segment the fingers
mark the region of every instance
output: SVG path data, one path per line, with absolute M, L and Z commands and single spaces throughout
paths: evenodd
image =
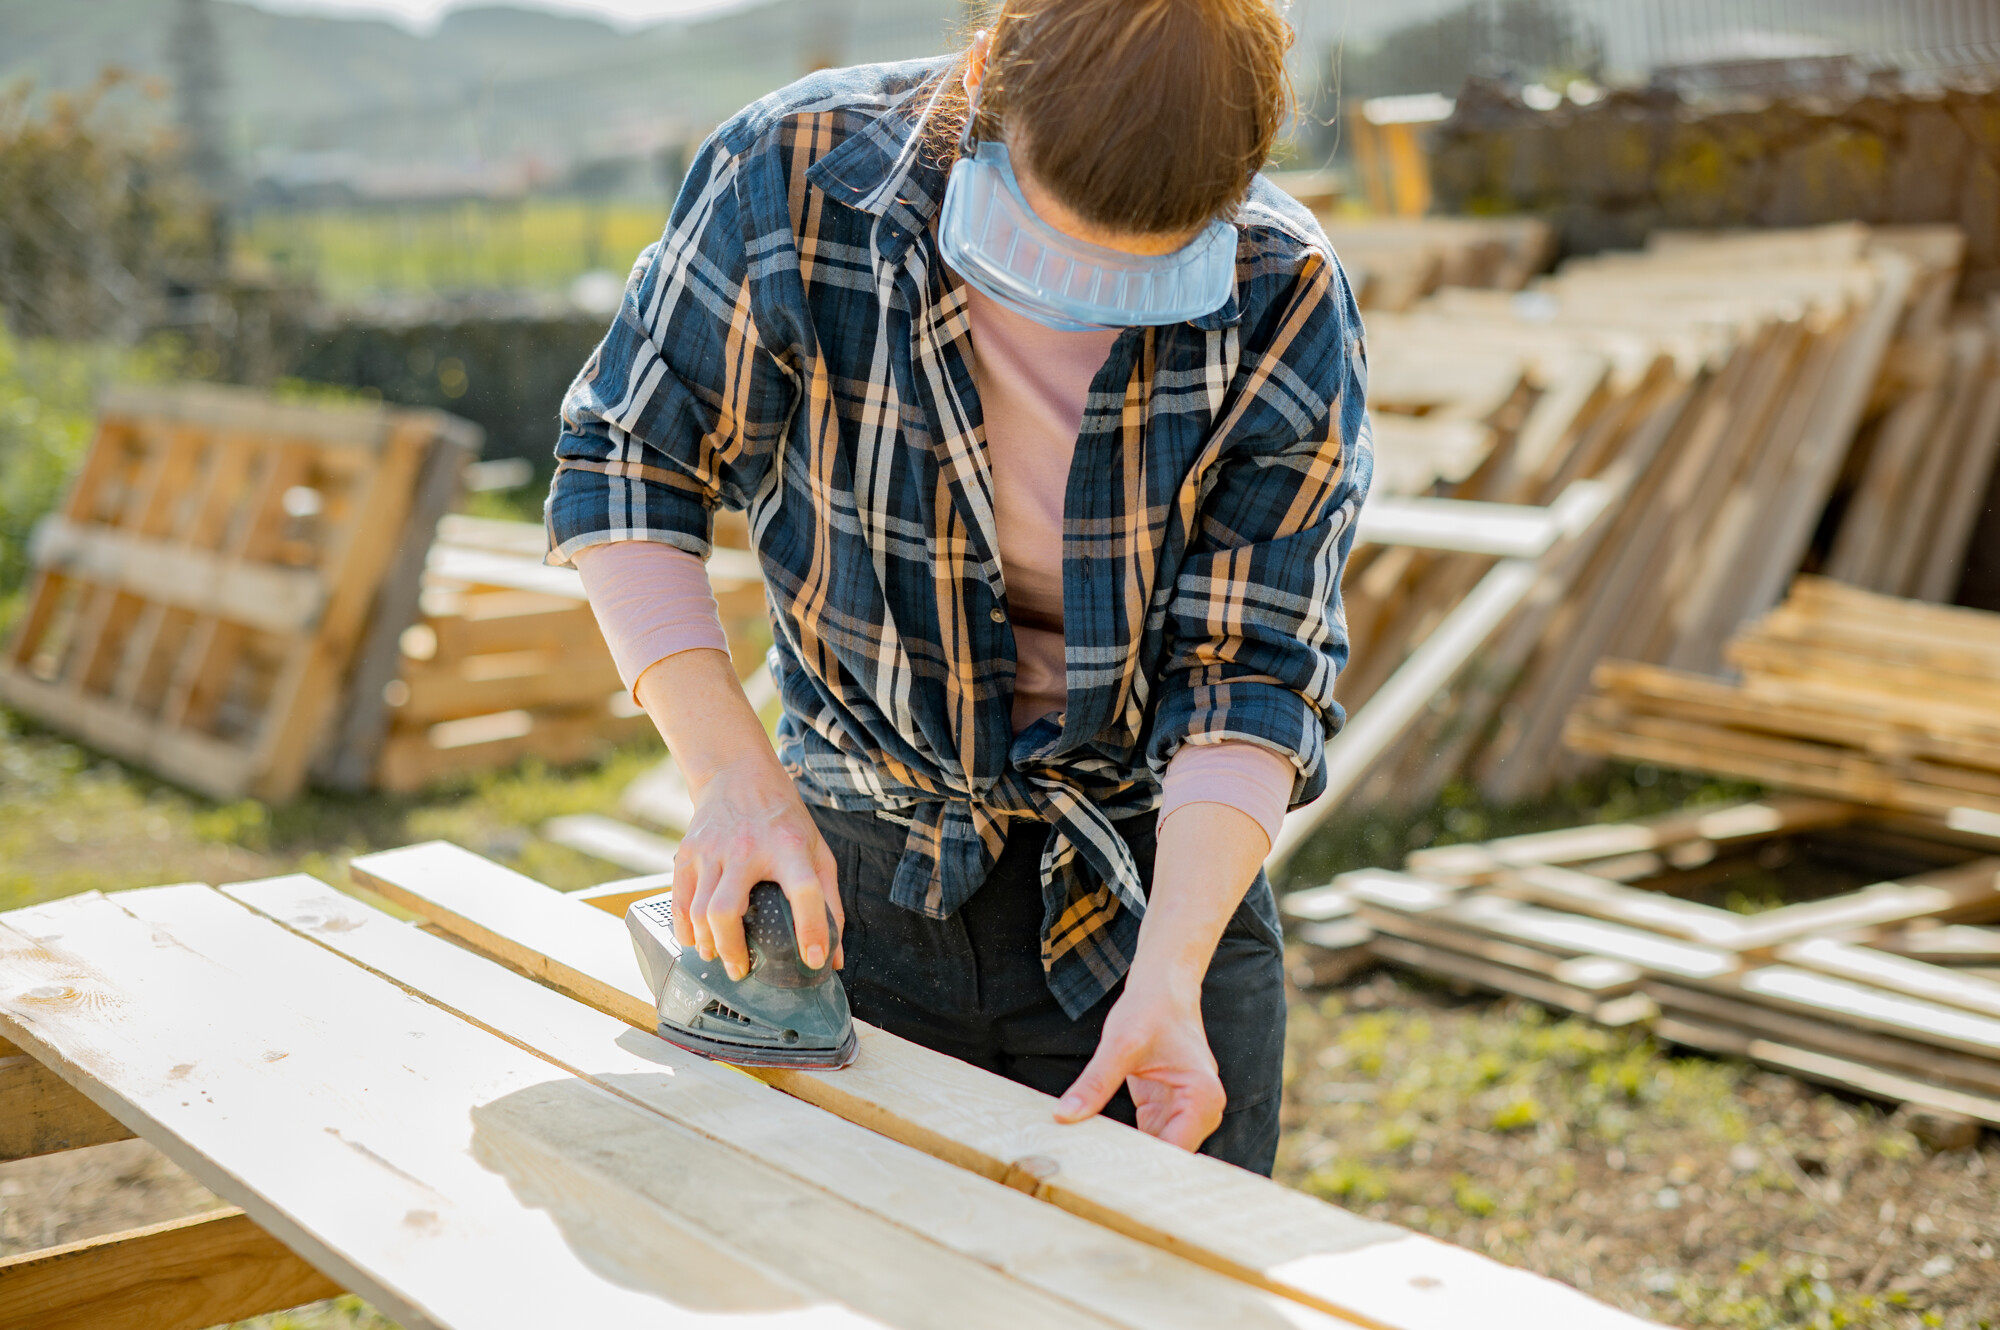
M 774 878 L 790 902 L 800 956 L 808 967 L 818 969 L 827 963 L 833 940 L 829 935 L 828 908 L 812 856 L 801 853 L 785 856 L 776 867 Z
M 1220 1126 L 1227 1098 L 1218 1076 L 1210 1075 L 1176 1076 L 1165 1081 L 1141 1077 L 1132 1082 L 1133 1096 L 1137 1110 L 1137 1125 L 1146 1133 L 1192 1153 Z
M 1110 1036 L 1108 1032 L 1084 1070 L 1059 1100 L 1055 1113 L 1057 1122 L 1071 1123 L 1083 1120 L 1100 1112 L 1123 1083 L 1132 1069 L 1138 1050 Z
M 683 851 L 675 856 L 672 887 L 673 905 L 673 929 L 676 940 L 684 950 L 699 946 L 692 919 L 696 890 L 703 876 L 699 859 Z
M 844 965 L 844 949 L 843 944 L 845 924 L 844 907 L 839 887 L 837 861 L 823 838 L 817 842 L 813 857 L 815 872 L 823 896 L 834 917 L 833 959 L 836 969 Z
M 748 975 L 750 966 L 743 921 L 750 890 L 762 878 L 762 874 L 749 869 L 741 859 L 723 867 L 705 900 L 698 897 L 695 906 L 697 939 L 706 935 L 705 958 L 720 957 L 731 979 L 740 980 Z

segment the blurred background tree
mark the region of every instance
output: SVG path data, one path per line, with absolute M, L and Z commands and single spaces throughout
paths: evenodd
M 137 124 L 109 96 L 128 87 L 130 78 L 112 69 L 82 92 L 35 97 L 31 85 L 20 83 L 0 95 L 0 311 L 17 336 L 131 342 L 148 323 L 152 299 L 163 282 L 182 279 L 207 266 L 214 206 L 182 168 L 172 132 Z

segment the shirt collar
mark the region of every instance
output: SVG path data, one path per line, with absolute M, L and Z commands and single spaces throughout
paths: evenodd
M 901 263 L 918 236 L 930 227 L 940 210 L 951 163 L 935 147 L 937 137 L 926 132 L 928 121 L 937 111 L 938 94 L 956 66 L 955 62 L 940 64 L 934 77 L 926 78 L 899 96 L 861 132 L 851 135 L 807 169 L 807 182 L 840 202 L 884 219 L 877 231 L 877 250 L 890 264 Z M 1195 329 L 1212 332 L 1237 326 L 1243 318 L 1235 289 L 1221 308 L 1186 322 Z

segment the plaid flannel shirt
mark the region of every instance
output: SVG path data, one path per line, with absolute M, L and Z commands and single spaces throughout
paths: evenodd
M 1348 648 L 1338 586 L 1370 475 L 1360 317 L 1344 276 L 1311 216 L 1260 178 L 1241 213 L 1236 297 L 1221 311 L 1185 324 L 1125 330 L 1092 383 L 1065 497 L 1063 567 L 1067 710 L 1014 734 L 1010 717 L 1015 661 L 962 283 L 940 261 L 933 234 L 952 150 L 925 121 L 948 60 L 825 71 L 760 100 L 723 126 L 699 152 L 662 239 L 639 256 L 616 321 L 567 394 L 547 515 L 554 563 L 600 541 L 658 540 L 707 557 L 714 508 L 746 509 L 767 581 L 775 639 L 769 663 L 782 691 L 779 756 L 810 803 L 895 813 L 911 823 L 891 899 L 946 918 L 982 884 L 1014 817 L 1045 821 L 1043 963 L 1051 990 L 1072 1017 L 1090 1008 L 1124 976 L 1134 952 L 1147 887 L 1113 821 L 1157 807 L 1160 773 L 1181 744 L 1247 739 L 1296 764 L 1295 805 L 1323 787 L 1322 746 L 1343 720 L 1333 689 Z

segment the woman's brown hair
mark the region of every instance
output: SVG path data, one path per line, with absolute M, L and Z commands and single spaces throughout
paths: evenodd
M 1151 235 L 1190 231 L 1234 211 L 1268 154 L 1290 106 L 1290 84 L 1284 62 L 1293 34 L 1270 0 L 1004 0 L 992 24 L 992 41 L 980 96 L 976 131 L 982 139 L 1005 139 L 1037 181 L 1081 218 L 1110 230 Z

